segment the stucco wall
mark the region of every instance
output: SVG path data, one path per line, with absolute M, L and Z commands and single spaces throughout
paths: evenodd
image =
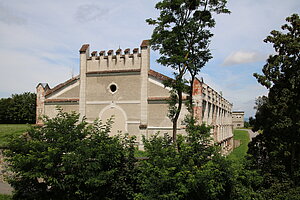
M 168 97 L 169 95 L 169 91 L 161 85 L 161 86 L 154 83 L 150 81 L 149 80 L 149 84 L 148 88 L 149 86 L 148 90 L 149 88 L 149 93 L 148 93 L 150 97 L 155 96 L 159 96 Z
M 172 123 L 168 116 L 168 103 L 165 101 L 160 101 L 158 102 L 149 102 L 148 107 L 149 112 L 148 113 L 148 127 L 172 127 Z M 182 108 L 178 121 L 177 126 L 178 128 L 183 126 L 182 123 L 186 115 L 188 113 L 186 108 L 183 104 Z
M 62 108 L 64 112 L 69 112 L 76 111 L 74 112 L 79 113 L 79 106 L 77 105 L 73 105 L 61 104 L 57 103 L 56 105 L 51 104 L 49 105 L 50 104 L 45 104 L 45 115 L 51 118 L 55 117 L 56 116 L 58 112 L 57 110 L 57 106 L 60 106 Z
M 139 100 L 140 98 L 140 76 L 138 75 L 121 75 L 119 76 L 109 76 L 91 77 L 87 77 L 86 98 L 86 102 L 93 101 L 106 101 L 129 100 Z M 115 83 L 117 87 L 117 91 L 113 94 L 109 91 L 109 86 L 111 83 Z
M 57 98 L 79 98 L 79 84 L 75 84 L 77 85 L 73 87 L 72 88 L 67 90 L 63 93 L 59 95 L 57 95 Z

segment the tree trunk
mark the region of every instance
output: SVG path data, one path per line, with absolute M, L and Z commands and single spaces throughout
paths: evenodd
M 195 78 L 196 77 L 192 76 L 191 79 L 189 91 L 189 106 L 190 112 L 193 118 L 194 118 L 194 114 L 193 103 L 193 85 Z
M 178 106 L 176 112 L 176 113 L 172 121 L 173 123 L 173 142 L 176 143 L 177 135 L 177 124 L 179 116 L 181 111 L 182 105 L 182 91 L 180 90 L 177 91 L 178 95 Z

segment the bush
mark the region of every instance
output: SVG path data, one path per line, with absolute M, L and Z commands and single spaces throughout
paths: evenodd
M 172 143 L 172 138 L 166 135 L 165 137 L 154 136 L 148 140 L 144 138 L 144 142 L 146 153 L 149 159 L 145 160 L 140 163 L 140 171 L 138 179 L 138 183 L 140 191 L 136 195 L 136 199 L 223 199 L 229 199 L 231 192 L 232 178 L 230 170 L 230 161 L 226 160 L 218 153 L 219 148 L 211 143 L 210 136 L 210 128 L 203 125 L 189 125 L 187 129 L 188 133 L 188 137 L 179 136 L 176 144 Z
M 65 113 L 60 110 L 58 115 L 53 119 L 45 118 L 43 127 L 36 127 L 29 130 L 27 134 L 14 138 L 8 145 L 8 149 L 5 153 L 7 160 L 11 166 L 10 168 L 15 174 L 7 180 L 14 187 L 15 191 L 13 199 L 103 199 L 129 199 L 133 196 L 135 176 L 134 157 L 134 138 L 130 139 L 126 136 L 122 139 L 120 136 L 112 137 L 108 136 L 112 122 L 110 119 L 105 125 L 101 121 L 97 121 L 92 125 L 88 125 L 85 120 L 79 121 L 79 115 L 74 113 L 69 114 Z

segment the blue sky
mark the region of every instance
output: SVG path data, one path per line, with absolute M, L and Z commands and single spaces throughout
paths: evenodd
M 139 47 L 142 40 L 150 38 L 153 27 L 147 25 L 144 20 L 151 17 L 155 18 L 158 14 L 154 7 L 156 0 L 129 0 L 125 1 L 117 0 L 110 1 L 104 0 L 65 0 L 61 1 L 55 0 L 40 1 L 36 0 L 0 0 L 0 97 L 8 97 L 12 94 L 28 91 L 34 92 L 36 85 L 40 82 L 47 82 L 52 87 L 70 78 L 72 74 L 77 75 L 79 68 L 79 56 L 78 51 L 82 44 L 89 43 L 92 50 L 105 50 L 122 48 L 122 49 Z M 258 1 L 248 0 L 228 0 L 228 8 L 233 12 L 229 15 L 216 15 L 216 26 L 213 30 L 214 36 L 211 43 L 213 58 L 203 69 L 199 77 L 203 77 L 205 82 L 218 91 L 222 91 L 224 97 L 234 104 L 234 110 L 245 110 L 246 117 L 253 116 L 255 112 L 253 108 L 255 99 L 261 95 L 267 94 L 267 90 L 258 84 L 252 74 L 256 72 L 260 72 L 268 55 L 274 53 L 271 45 L 262 41 L 274 29 L 279 30 L 281 25 L 285 23 L 285 18 L 293 13 L 299 13 L 300 7 L 300 0 L 262 0 Z M 170 76 L 170 70 L 158 65 L 155 61 L 158 57 L 157 52 L 151 52 L 151 68 Z

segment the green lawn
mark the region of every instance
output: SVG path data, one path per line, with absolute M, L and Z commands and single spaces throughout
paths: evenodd
M 4 146 L 7 142 L 10 137 L 14 135 L 20 135 L 26 131 L 30 126 L 31 125 L 25 124 L 0 124 L 0 147 Z
M 247 131 L 239 130 L 234 130 L 234 138 L 235 140 L 239 140 L 241 141 L 241 145 L 233 150 L 233 152 L 227 157 L 230 159 L 234 161 L 238 161 L 238 162 L 243 160 L 247 152 L 248 148 L 249 139 L 249 135 Z

